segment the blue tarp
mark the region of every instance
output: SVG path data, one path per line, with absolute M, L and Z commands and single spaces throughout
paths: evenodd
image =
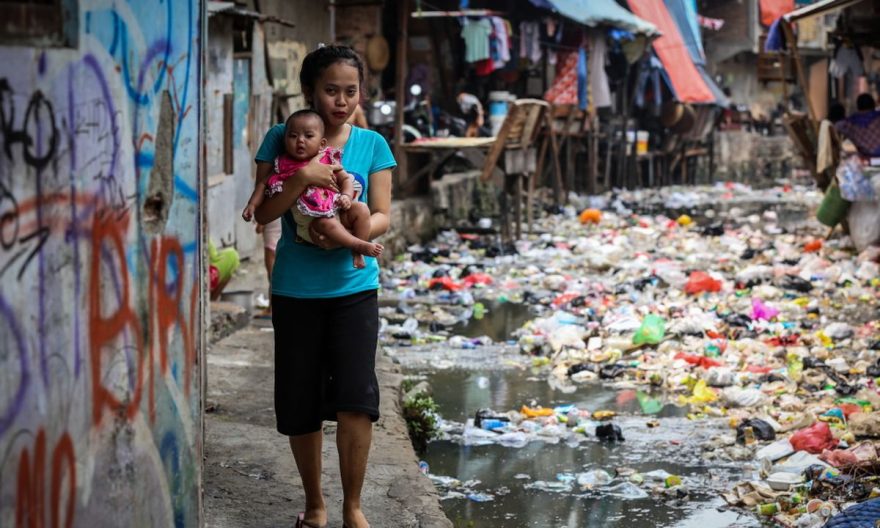
M 603 25 L 623 29 L 633 33 L 650 37 L 659 34 L 656 26 L 638 17 L 618 4 L 613 0 L 529 0 L 532 4 L 538 7 L 550 9 L 571 20 L 592 27 Z

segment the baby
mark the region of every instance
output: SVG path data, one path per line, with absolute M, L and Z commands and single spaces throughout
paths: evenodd
M 378 257 L 384 249 L 382 245 L 368 241 L 371 226 L 369 209 L 366 203 L 355 201 L 353 178 L 343 170 L 336 171 L 336 180 L 339 191 L 328 188 L 310 186 L 300 195 L 292 212 L 297 225 L 297 235 L 302 239 L 312 243 L 308 228 L 312 223 L 315 232 L 322 235 L 335 244 L 348 248 L 352 251 L 354 268 L 365 268 L 364 255 Z M 248 222 L 256 209 L 262 202 L 265 195 L 271 196 L 281 191 L 283 182 L 317 155 L 323 153 L 320 161 L 326 164 L 341 163 L 341 151 L 326 146 L 323 119 L 313 110 L 301 110 L 292 114 L 285 124 L 285 154 L 276 158 L 274 171 L 265 182 L 259 181 L 241 216 Z

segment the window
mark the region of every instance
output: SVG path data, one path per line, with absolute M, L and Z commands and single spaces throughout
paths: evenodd
M 78 27 L 79 19 L 78 0 L 0 0 L 0 45 L 27 46 L 78 47 Z

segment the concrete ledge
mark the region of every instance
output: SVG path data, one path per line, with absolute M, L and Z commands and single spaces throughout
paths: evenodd
M 208 338 L 208 343 L 214 343 L 247 326 L 251 315 L 242 307 L 236 304 L 222 301 L 212 301 L 209 308 L 210 312 L 210 324 Z

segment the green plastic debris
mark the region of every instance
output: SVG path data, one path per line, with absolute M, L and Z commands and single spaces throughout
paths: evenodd
M 665 334 L 665 320 L 661 317 L 654 314 L 649 314 L 644 319 L 640 327 L 635 334 L 633 338 L 634 345 L 651 344 L 657 344 L 661 342 Z

